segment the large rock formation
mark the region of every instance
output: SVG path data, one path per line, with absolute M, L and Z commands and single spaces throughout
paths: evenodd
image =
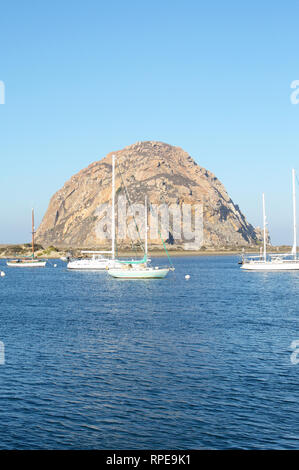
M 206 248 L 212 247 L 217 248 L 237 247 L 255 245 L 260 237 L 228 195 L 222 183 L 209 171 L 201 167 L 181 148 L 158 142 L 151 141 L 147 142 L 139 142 L 114 153 L 116 157 L 116 200 L 125 194 L 123 183 L 125 184 L 131 203 L 143 203 L 145 195 L 153 206 L 163 204 L 180 209 L 189 205 L 193 206 L 193 219 L 195 216 L 194 205 L 203 206 L 203 239 L 201 245 Z M 104 220 L 109 227 L 110 216 L 105 218 L 105 208 L 103 204 L 111 201 L 112 152 L 100 161 L 93 163 L 72 177 L 51 199 L 50 204 L 36 235 L 36 240 L 45 247 L 51 245 L 62 247 L 81 247 L 92 248 L 108 246 L 110 241 L 103 234 Z M 174 247 L 191 248 L 183 236 L 179 240 L 170 227 L 167 233 L 168 243 Z M 155 245 L 160 243 L 158 238 L 151 237 L 148 243 Z M 123 247 L 131 245 L 128 237 L 120 242 Z M 157 212 L 151 211 L 152 219 Z M 192 223 L 193 230 L 195 225 L 194 219 Z M 129 216 L 126 221 L 131 221 Z M 119 218 L 123 213 L 119 212 Z

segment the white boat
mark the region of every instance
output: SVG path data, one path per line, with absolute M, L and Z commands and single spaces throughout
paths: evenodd
M 115 278 L 124 279 L 160 279 L 166 277 L 170 270 L 175 270 L 171 267 L 164 267 L 152 266 L 149 264 L 148 253 L 148 247 L 147 234 L 148 230 L 147 215 L 147 201 L 145 197 L 145 217 L 144 221 L 145 231 L 145 252 L 143 260 L 125 260 L 127 261 L 118 260 L 122 266 L 119 268 L 114 268 L 108 269 L 108 273 L 111 277 Z
M 80 270 L 106 270 L 110 268 L 116 268 L 121 266 L 119 262 L 115 258 L 115 198 L 114 194 L 115 192 L 115 157 L 116 156 L 112 155 L 112 247 L 111 251 L 82 251 L 82 255 L 90 256 L 85 258 L 70 260 L 67 265 L 67 269 Z M 107 257 L 107 255 L 111 255 L 111 257 Z
M 42 267 L 46 266 L 46 261 L 42 260 L 28 258 L 22 258 L 20 259 L 16 259 L 8 261 L 7 261 L 6 265 L 10 267 L 27 268 L 31 268 Z
M 105 254 L 110 254 L 110 251 L 105 252 L 101 251 L 82 251 L 82 254 L 90 256 L 92 257 L 86 258 L 72 260 L 68 262 L 67 267 L 68 269 L 81 270 L 104 270 L 115 267 L 121 267 L 120 263 L 112 257 L 113 258 L 108 258 L 102 255 Z
M 267 255 L 270 257 L 265 260 L 263 259 L 254 259 L 253 257 L 244 261 L 240 269 L 246 270 L 263 271 L 282 271 L 299 270 L 299 260 L 294 259 L 290 259 L 291 255 L 289 254 L 282 254 L 276 255 Z
M 267 223 L 265 209 L 265 198 L 263 193 L 263 221 L 264 225 L 263 244 L 263 254 L 260 256 L 252 256 L 244 257 L 240 268 L 244 270 L 261 271 L 288 271 L 299 270 L 299 259 L 297 256 L 297 237 L 296 214 L 296 199 L 295 176 L 295 171 L 293 168 L 292 172 L 293 194 L 293 247 L 291 253 L 281 254 L 267 254 L 266 244 L 267 240 L 266 227 Z
M 34 211 L 32 208 L 32 255 L 29 257 L 23 257 L 10 260 L 6 263 L 8 267 L 27 268 L 32 268 L 45 267 L 47 262 L 48 261 L 36 258 L 35 257 L 35 248 L 34 237 L 35 233 L 34 220 Z
M 171 268 L 163 268 L 147 266 L 140 266 L 128 264 L 120 269 L 112 269 L 108 270 L 108 274 L 114 278 L 127 279 L 158 279 L 165 278 Z

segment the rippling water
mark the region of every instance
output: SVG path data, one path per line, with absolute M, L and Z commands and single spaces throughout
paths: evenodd
M 208 257 L 173 259 L 177 270 L 164 280 L 128 281 L 109 278 L 106 273 L 67 272 L 64 262 L 59 261 L 43 269 L 29 270 L 6 268 L 3 259 L 0 265 L 6 272 L 6 278 L 0 278 L 0 339 L 5 345 L 6 363 L 0 366 L 0 449 L 221 449 L 234 448 L 257 449 L 281 448 L 290 449 L 299 448 L 299 365 L 292 365 L 290 343 L 299 337 L 299 273 L 249 273 L 240 271 L 236 257 Z M 185 281 L 184 274 L 190 274 L 190 280 Z

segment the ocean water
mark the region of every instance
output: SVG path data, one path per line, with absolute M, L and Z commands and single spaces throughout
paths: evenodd
M 291 362 L 291 342 L 299 338 L 299 273 L 252 273 L 240 271 L 236 256 L 206 256 L 173 258 L 176 271 L 163 280 L 118 280 L 109 278 L 106 272 L 68 272 L 63 261 L 53 261 L 45 269 L 27 270 L 6 267 L 4 260 L 0 260 L 0 267 L 7 275 L 0 279 L 0 339 L 5 345 L 5 364 L 0 365 L 0 449 L 299 449 L 299 366 Z M 192 276 L 186 282 L 185 274 Z

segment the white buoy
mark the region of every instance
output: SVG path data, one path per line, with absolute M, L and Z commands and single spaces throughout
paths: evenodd
M 5 272 L 3 271 L 0 272 L 1 277 L 5 277 Z
M 185 274 L 185 278 L 186 280 L 190 279 L 190 275 L 187 274 L 186 276 Z
M 54 267 L 57 267 L 57 264 L 54 264 Z

